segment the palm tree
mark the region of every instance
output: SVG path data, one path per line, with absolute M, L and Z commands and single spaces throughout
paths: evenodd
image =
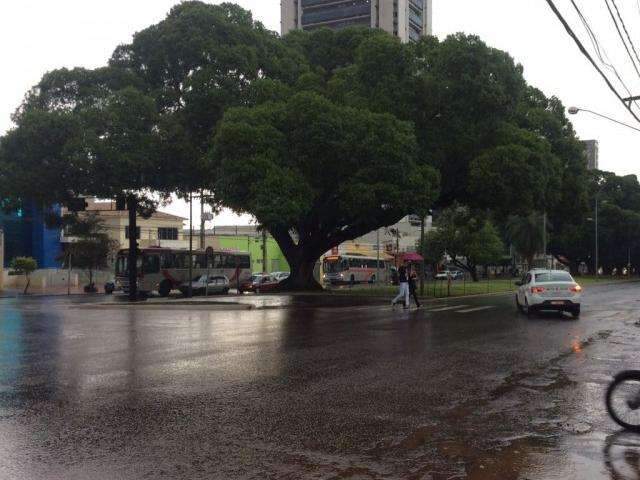
M 544 234 L 543 229 L 544 222 L 543 215 L 534 212 L 526 216 L 510 216 L 506 225 L 506 231 L 509 240 L 518 253 L 526 260 L 529 268 L 532 268 L 535 255 L 543 251 L 544 245 Z

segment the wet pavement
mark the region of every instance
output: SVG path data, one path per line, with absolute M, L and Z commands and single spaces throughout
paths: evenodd
M 640 283 L 588 288 L 580 321 L 552 314 L 529 318 L 517 314 L 510 295 L 432 303 L 426 309 L 409 311 L 358 301 L 264 299 L 266 308 L 225 310 L 203 305 L 157 308 L 99 305 L 100 297 L 0 299 L 0 479 L 285 479 L 640 479 L 640 437 L 620 432 L 606 414 L 602 395 L 613 373 L 640 365 Z

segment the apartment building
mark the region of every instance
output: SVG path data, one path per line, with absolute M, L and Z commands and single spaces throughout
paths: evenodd
M 432 34 L 432 0 L 282 0 L 281 5 L 282 18 L 281 23 L 281 30 L 283 35 L 295 29 L 311 30 L 324 27 L 337 29 L 352 26 L 363 26 L 382 29 L 400 38 L 403 42 L 416 41 L 422 36 Z

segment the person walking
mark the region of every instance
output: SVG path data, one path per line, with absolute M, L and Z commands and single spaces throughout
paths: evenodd
M 403 301 L 403 305 L 404 309 L 409 308 L 409 289 L 407 269 L 405 265 L 403 265 L 398 269 L 399 291 L 398 295 L 394 298 L 392 302 L 392 306 L 394 306 L 401 300 Z
M 420 308 L 421 305 L 418 299 L 416 286 L 416 282 L 418 275 L 416 269 L 411 265 L 409 269 L 408 278 L 409 296 L 408 305 L 410 305 L 410 300 L 412 297 L 416 304 L 416 308 Z

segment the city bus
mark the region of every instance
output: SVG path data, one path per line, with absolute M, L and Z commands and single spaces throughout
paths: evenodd
M 158 292 L 160 296 L 166 297 L 181 284 L 189 281 L 189 251 L 184 249 L 157 248 L 141 248 L 137 259 L 138 285 L 138 290 L 142 293 Z M 223 275 L 227 277 L 231 286 L 236 288 L 251 277 L 251 261 L 249 253 L 232 251 L 217 251 L 210 249 L 204 250 L 193 250 L 192 279 L 202 274 Z M 117 285 L 126 293 L 129 285 L 128 272 L 128 249 L 123 249 L 118 252 L 115 265 Z
M 389 262 L 382 258 L 378 261 L 377 257 L 372 257 L 361 255 L 350 254 L 346 255 L 329 255 L 324 258 L 323 263 L 323 282 L 331 284 L 374 283 L 377 281 L 384 283 L 389 282 L 390 270 L 390 266 Z

